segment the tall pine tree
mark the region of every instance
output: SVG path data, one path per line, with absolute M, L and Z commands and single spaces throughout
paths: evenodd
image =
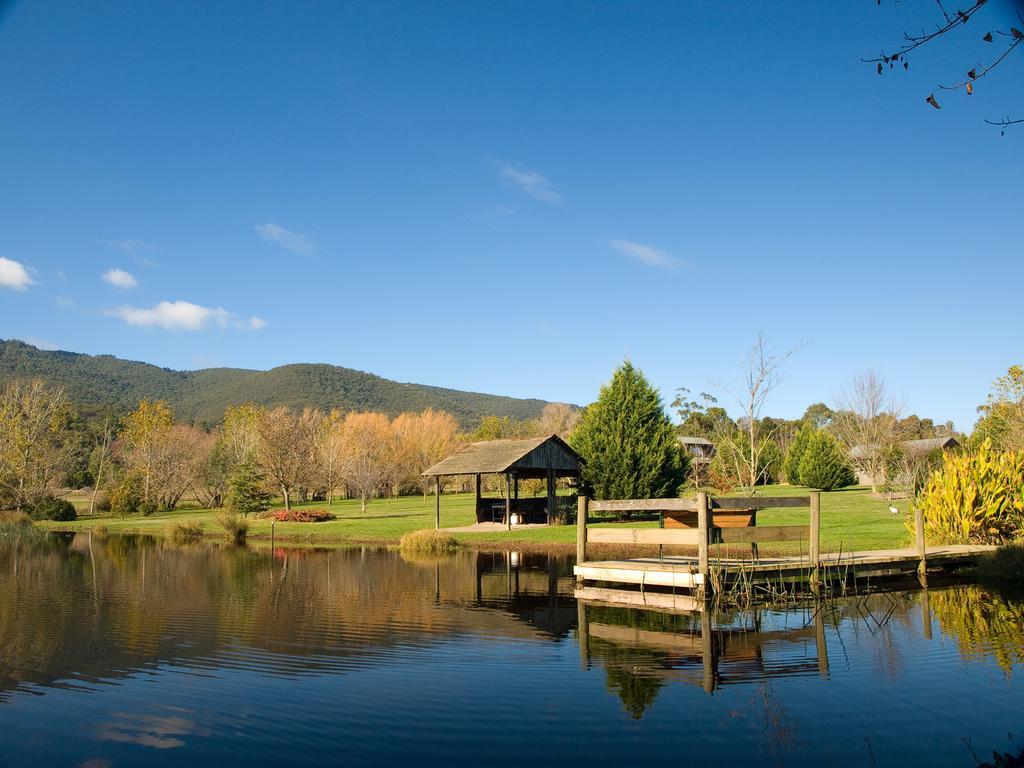
M 685 478 L 685 460 L 670 421 L 664 410 L 659 394 L 632 364 L 626 361 L 614 374 L 611 382 L 601 388 L 597 402 L 585 409 L 571 437 L 572 447 L 584 458 L 583 483 L 595 499 L 659 498 L 676 496 Z

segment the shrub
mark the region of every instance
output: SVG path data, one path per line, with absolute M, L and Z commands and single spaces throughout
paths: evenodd
M 220 512 L 216 516 L 217 524 L 223 529 L 228 538 L 236 544 L 243 544 L 246 539 L 249 527 L 248 521 L 238 513 L 229 510 Z
M 789 484 L 800 485 L 801 481 L 799 471 L 799 466 L 810 440 L 814 433 L 814 429 L 810 425 L 805 425 L 798 430 L 786 454 L 783 464 L 783 471 Z
M 141 480 L 136 474 L 127 474 L 111 492 L 109 498 L 111 514 L 120 517 L 126 517 L 137 513 L 142 502 L 141 487 Z
M 101 491 L 97 494 L 95 508 L 98 511 L 107 512 L 111 512 L 111 494 L 105 491 Z
M 809 487 L 827 491 L 854 484 L 855 478 L 854 473 L 846 454 L 834 436 L 820 429 L 809 436 L 798 469 L 798 475 L 802 484 Z
M 169 537 L 171 541 L 177 544 L 189 543 L 203 537 L 203 526 L 201 522 L 194 520 L 188 521 L 177 521 L 172 524 L 169 533 Z
M 399 547 L 400 551 L 432 555 L 447 555 L 458 549 L 458 543 L 454 536 L 446 532 L 433 529 L 424 529 L 409 533 L 401 537 Z
M 933 543 L 998 543 L 1015 538 L 1024 530 L 1024 452 L 998 452 L 993 449 L 991 441 L 986 439 L 975 451 L 945 454 L 941 468 L 931 475 L 917 499 L 917 506 L 923 511 L 926 539 Z
M 72 521 L 77 519 L 77 513 L 72 503 L 64 499 L 59 499 L 52 496 L 45 496 L 33 505 L 29 510 L 30 517 L 35 520 Z
M 277 509 L 270 516 L 275 520 L 281 522 L 307 522 L 312 523 L 323 522 L 336 519 L 335 515 L 325 510 L 317 509 Z
M 138 512 L 143 516 L 149 517 L 159 511 L 158 505 L 154 502 L 151 501 L 139 503 Z

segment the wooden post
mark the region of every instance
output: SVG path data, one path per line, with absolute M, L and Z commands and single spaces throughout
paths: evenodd
M 701 638 L 702 646 L 703 688 L 709 694 L 715 691 L 715 678 L 716 664 L 711 603 L 705 601 L 701 611 Z
M 505 513 L 506 529 L 510 531 L 511 529 L 511 516 L 512 512 L 511 493 L 511 489 L 512 479 L 510 474 L 506 474 L 505 501 Z
M 481 474 L 477 473 L 475 476 L 475 518 L 476 522 L 480 522 L 480 516 L 481 488 Z
M 580 661 L 581 667 L 585 670 L 589 668 L 589 628 L 587 614 L 587 605 L 581 600 L 577 598 L 578 624 L 577 635 L 580 651 Z
M 710 576 L 709 559 L 710 524 L 709 504 L 708 493 L 700 492 L 697 497 L 697 519 L 699 535 L 698 540 L 698 569 L 701 576 L 705 595 L 710 594 L 712 588 Z
M 441 481 L 440 474 L 435 477 L 435 529 L 440 530 L 440 503 Z
M 556 490 L 556 474 L 554 469 L 549 469 L 547 481 L 547 523 L 550 525 L 552 518 L 556 512 L 557 497 Z
M 926 581 L 927 576 L 926 549 L 923 510 L 918 507 L 914 507 L 914 515 L 916 546 L 919 562 L 917 573 L 923 585 Z
M 815 639 L 819 672 L 819 676 L 823 679 L 829 678 L 829 665 L 825 635 L 825 629 L 824 618 L 822 612 L 822 604 L 819 605 L 814 617 L 815 625 Z
M 586 496 L 580 495 L 578 499 L 577 522 L 577 549 L 576 564 L 581 565 L 586 562 L 587 526 L 587 522 L 589 506 L 589 502 Z M 583 582 L 582 577 L 577 580 Z
M 927 640 L 932 640 L 932 617 L 930 607 L 930 602 L 929 591 L 926 586 L 920 593 L 920 598 L 921 618 L 924 638 Z
M 811 573 L 811 585 L 812 591 L 817 592 L 820 578 L 819 569 L 821 556 L 820 551 L 820 492 L 815 491 L 810 494 L 810 517 L 808 549 Z

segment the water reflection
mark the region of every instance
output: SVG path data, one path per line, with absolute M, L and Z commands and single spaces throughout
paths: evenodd
M 587 589 L 576 596 L 570 558 L 530 553 L 459 553 L 438 561 L 378 549 L 242 548 L 201 543 L 179 546 L 146 537 L 76 535 L 38 543 L 0 542 L 0 746 L 18 762 L 49 758 L 62 748 L 78 762 L 188 752 L 211 755 L 244 737 L 249 760 L 292 760 L 291 740 L 302 737 L 328 750 L 336 733 L 362 734 L 365 760 L 418 757 L 405 742 L 452 744 L 482 761 L 503 743 L 511 755 L 535 749 L 542 762 L 574 754 L 566 732 L 607 750 L 607 763 L 623 757 L 620 739 L 648 757 L 667 757 L 714 739 L 723 758 L 748 759 L 767 752 L 786 757 L 827 753 L 826 731 L 849 729 L 858 746 L 895 759 L 908 747 L 900 720 L 930 714 L 923 727 L 957 738 L 1010 731 L 1009 702 L 1024 702 L 1013 673 L 1024 664 L 1024 601 L 973 586 L 855 596 L 827 603 L 738 609 L 704 605 L 682 595 Z M 35 717 L 74 712 L 78 742 L 36 744 Z M 930 708 L 935 698 L 954 693 L 968 711 L 951 725 Z M 683 732 L 677 728 L 681 711 L 701 727 Z M 991 670 L 1005 682 L 995 702 Z M 642 745 L 623 727 L 645 727 Z M 481 714 L 495 729 L 474 727 Z M 857 765 L 876 759 L 858 752 Z

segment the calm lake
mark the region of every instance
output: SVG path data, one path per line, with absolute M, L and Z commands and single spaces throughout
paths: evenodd
M 684 615 L 574 601 L 570 559 L 545 555 L 461 553 L 438 563 L 377 549 L 235 548 L 204 543 L 182 546 L 143 537 L 77 535 L 35 544 L 0 540 L 0 765 L 347 764 L 619 765 L 653 759 L 667 764 L 969 766 L 1024 743 L 1024 600 L 972 586 L 852 596 L 815 606 Z

